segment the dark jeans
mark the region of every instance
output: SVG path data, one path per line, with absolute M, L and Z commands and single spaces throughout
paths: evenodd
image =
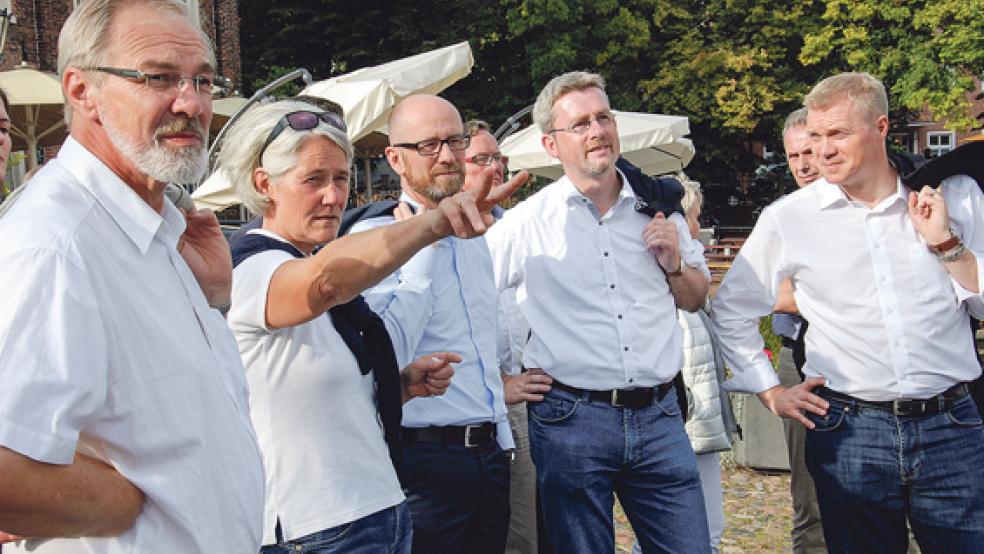
M 640 409 L 618 408 L 555 388 L 539 403 L 529 403 L 529 433 L 547 529 L 554 551 L 565 554 L 595 554 L 614 553 L 613 505 L 616 493 L 645 553 L 687 554 L 710 552 L 710 543 L 703 496 L 694 452 L 685 433 L 675 392 L 671 391 L 659 402 Z
M 890 413 L 851 402 L 827 398 L 830 407 L 826 416 L 806 415 L 818 426 L 806 435 L 806 462 L 815 481 L 828 550 L 832 553 L 867 553 L 904 554 L 907 549 L 907 518 L 921 550 L 928 554 L 984 553 L 984 429 L 981 418 L 971 397 L 960 398 L 949 412 L 920 417 L 897 417 Z
M 510 516 L 509 492 L 510 486 L 510 470 L 505 452 L 493 440 L 488 446 L 468 450 L 463 446 L 443 446 L 435 444 L 417 443 L 405 444 L 399 476 L 411 510 L 413 522 L 413 552 L 417 554 L 502 554 L 505 548 Z
M 405 502 L 396 506 L 382 510 L 349 523 L 314 533 L 295 540 L 282 542 L 275 545 L 264 546 L 261 550 L 261 554 L 281 554 L 300 553 L 323 554 L 409 554 L 412 534 L 409 508 Z

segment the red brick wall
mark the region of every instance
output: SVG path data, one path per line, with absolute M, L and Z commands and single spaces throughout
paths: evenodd
M 57 62 L 57 40 L 61 28 L 73 8 L 73 0 L 13 0 L 12 9 L 18 23 L 9 26 L 7 43 L 4 49 L 5 56 L 0 66 L 0 70 L 9 70 L 24 61 L 42 70 L 55 72 Z M 233 79 L 238 88 L 241 78 L 238 5 L 238 0 L 198 0 L 202 27 L 214 42 L 221 74 Z

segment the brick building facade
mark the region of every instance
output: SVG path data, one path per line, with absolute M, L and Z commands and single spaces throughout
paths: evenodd
M 43 71 L 55 72 L 56 68 L 58 35 L 63 24 L 75 6 L 85 0 L 10 0 L 10 10 L 13 15 L 9 29 L 0 71 L 8 70 L 22 64 L 27 64 Z M 233 81 L 236 89 L 241 81 L 241 72 L 238 0 L 183 0 L 189 3 L 193 13 L 215 46 L 219 72 Z

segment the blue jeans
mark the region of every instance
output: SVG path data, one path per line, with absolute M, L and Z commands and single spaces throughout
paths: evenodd
M 855 402 L 827 398 L 830 405 L 826 416 L 806 415 L 817 427 L 806 434 L 806 462 L 815 482 L 827 547 L 831 553 L 869 553 L 904 554 L 907 549 L 906 517 L 923 553 L 984 553 L 984 427 L 971 396 L 957 401 L 951 410 L 931 416 L 915 417 L 897 417 L 887 412 L 859 405 Z
M 662 553 L 709 553 L 709 537 L 702 490 L 695 455 L 685 432 L 675 392 L 671 390 L 661 401 L 640 409 L 618 408 L 554 388 L 539 403 L 529 403 L 529 428 L 532 456 L 536 466 L 539 490 L 548 534 L 555 552 L 567 554 L 593 554 L 614 553 L 613 506 L 616 493 L 645 554 Z
M 506 454 L 494 440 L 486 447 L 467 449 L 463 446 L 446 446 L 422 443 L 404 444 L 402 462 L 398 472 L 412 514 L 413 524 L 413 552 L 419 554 L 502 554 L 505 548 L 510 516 L 510 472 Z
M 397 505 L 369 515 L 349 523 L 321 531 L 293 540 L 262 547 L 261 554 L 283 554 L 296 553 L 329 554 L 410 554 L 412 532 L 409 509 L 406 502 Z

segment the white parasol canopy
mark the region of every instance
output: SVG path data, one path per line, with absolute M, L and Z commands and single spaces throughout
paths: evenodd
M 64 141 L 67 134 L 64 122 L 63 108 L 64 102 L 60 81 L 56 75 L 27 68 L 19 68 L 0 73 L 0 87 L 7 93 L 11 107 L 9 116 L 12 124 L 13 150 L 26 150 L 29 170 L 37 165 L 37 147 L 42 146 L 57 145 Z
M 405 96 L 422 93 L 437 94 L 470 73 L 475 62 L 468 42 L 462 42 L 454 45 L 363 69 L 314 83 L 303 90 L 301 94 L 325 98 L 340 105 L 344 111 L 349 138 L 355 143 L 359 152 L 365 154 L 372 150 L 379 150 L 380 136 L 387 132 L 387 120 L 393 107 Z M 220 210 L 239 202 L 222 171 L 216 171 L 191 194 L 197 206 Z
M 618 127 L 622 156 L 649 175 L 672 173 L 683 169 L 692 159 L 695 153 L 693 143 L 685 137 L 689 132 L 689 122 L 687 117 L 645 113 L 613 111 Z M 500 149 L 502 153 L 509 156 L 509 170 L 525 169 L 532 174 L 552 179 L 559 179 L 564 173 L 559 161 L 551 157 L 544 149 L 541 142 L 542 133 L 535 124 L 503 139 Z

